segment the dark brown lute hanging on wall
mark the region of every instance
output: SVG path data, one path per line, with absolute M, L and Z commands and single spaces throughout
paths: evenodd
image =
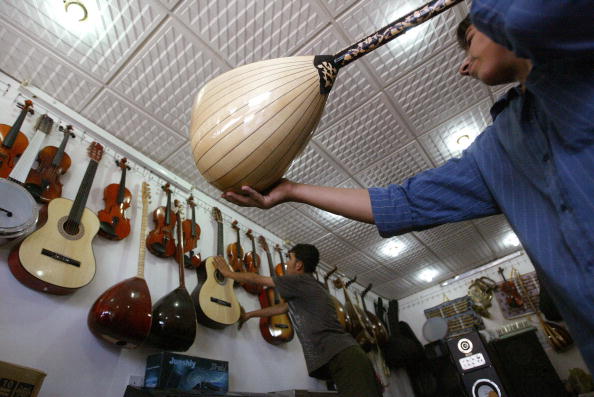
M 289 316 L 286 313 L 269 317 L 264 317 L 260 318 L 259 326 L 262 336 L 267 342 L 275 345 L 288 342 L 292 340 L 294 336 L 294 330 Z M 260 303 L 262 308 L 268 307 L 285 302 L 283 298 L 279 295 L 274 287 L 267 287 L 262 290 L 259 296 Z M 273 265 L 272 258 L 266 241 L 263 236 L 259 236 L 259 241 L 260 245 L 266 253 L 268 262 L 270 275 L 273 276 L 275 271 Z
M 186 288 L 185 283 L 183 263 L 183 241 L 181 228 L 180 209 L 180 203 L 175 199 L 175 212 L 177 227 L 177 239 L 181 242 L 177 246 L 177 255 L 180 256 L 178 261 L 179 282 L 179 286 L 174 290 L 157 301 L 153 307 L 152 316 L 152 324 L 151 331 L 147 339 L 146 343 L 151 346 L 166 350 L 177 351 L 187 351 L 192 345 L 196 336 L 196 315 L 191 297 Z
M 347 312 L 342 304 L 335 296 L 331 295 L 329 290 L 328 283 L 328 278 L 339 269 L 336 265 L 332 270 L 325 274 L 323 278 L 323 283 L 325 288 L 328 292 L 334 305 L 336 312 L 338 320 L 344 329 L 350 332 L 352 325 L 350 316 Z
M 255 240 L 251 228 L 246 232 L 246 236 L 250 239 L 252 246 L 252 251 L 246 253 L 244 259 L 245 266 L 247 272 L 251 272 L 259 275 L 259 272 L 261 261 L 260 257 L 256 251 Z M 262 287 L 258 285 L 250 283 L 241 283 L 242 287 L 249 293 L 256 295 L 260 294 L 262 290 Z
M 387 330 L 384 325 L 375 314 L 367 310 L 365 302 L 365 297 L 372 287 L 372 284 L 370 283 L 361 294 L 361 303 L 363 310 L 363 312 L 367 320 L 367 323 L 371 325 L 371 328 L 377 344 L 381 346 L 387 343 L 389 335 Z
M 144 277 L 145 251 L 145 240 L 148 209 L 150 197 L 150 189 L 148 183 L 142 182 L 142 199 L 143 205 L 140 236 L 140 243 L 137 275 L 120 282 L 105 291 L 95 302 L 88 313 L 87 322 L 89 328 L 95 336 L 108 342 L 124 348 L 134 348 L 140 345 L 148 336 L 151 328 L 151 313 L 152 309 L 150 292 Z
M 375 340 L 373 336 L 368 330 L 364 316 L 360 308 L 355 305 L 352 301 L 350 295 L 347 290 L 348 286 L 356 280 L 356 276 L 354 279 L 350 280 L 345 284 L 342 280 L 338 278 L 334 281 L 336 286 L 343 289 L 345 301 L 345 307 L 352 321 L 352 327 L 350 333 L 365 351 L 370 351 L 375 343 Z

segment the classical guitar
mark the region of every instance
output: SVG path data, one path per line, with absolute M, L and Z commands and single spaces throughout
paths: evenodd
M 246 253 L 244 257 L 245 271 L 257 274 L 259 273 L 261 262 L 260 256 L 256 253 L 255 239 L 252 233 L 251 228 L 246 232 L 246 236 L 250 239 L 252 247 L 252 251 Z M 250 283 L 241 283 L 242 287 L 249 293 L 256 295 L 260 294 L 262 290 L 262 287 L 258 285 Z
M 201 263 L 200 253 L 196 253 L 194 250 L 197 246 L 197 242 L 200 238 L 201 231 L 199 226 L 196 222 L 195 211 L 196 204 L 192 195 L 187 199 L 187 203 L 191 210 L 191 219 L 187 219 L 182 222 L 182 227 L 184 242 L 184 251 L 183 260 L 184 267 L 190 269 L 197 268 Z
M 30 288 L 54 294 L 67 294 L 72 293 L 91 282 L 95 273 L 95 260 L 91 243 L 99 228 L 99 221 L 96 215 L 85 207 L 95 174 L 103 153 L 103 146 L 93 141 L 88 150 L 90 161 L 74 202 L 64 198 L 58 198 L 51 201 L 48 206 L 48 220 L 44 226 L 27 237 L 9 256 L 10 269 L 17 279 Z
M 59 148 L 52 146 L 45 146 L 39 153 L 37 157 L 38 163 L 37 168 L 31 170 L 28 175 L 24 186 L 28 189 L 38 202 L 46 203 L 55 198 L 61 197 L 62 193 L 62 184 L 60 180 L 60 176 L 66 173 L 71 165 L 71 160 L 69 156 L 65 151 L 69 138 L 74 138 L 73 127 L 69 125 L 65 128 L 60 125 L 59 129 L 64 135 Z
M 261 317 L 259 326 L 262 336 L 267 342 L 275 345 L 288 342 L 292 340 L 294 336 L 294 330 L 289 316 L 286 313 L 269 317 Z M 262 308 L 273 306 L 284 302 L 283 298 L 279 295 L 274 287 L 265 287 L 259 295 L 259 300 Z M 266 241 L 262 235 L 258 240 L 262 248 L 266 252 L 270 275 L 274 275 L 273 261 Z
M 325 274 L 323 278 L 323 284 L 325 288 L 328 292 L 333 303 L 336 311 L 338 321 L 345 330 L 350 333 L 352 326 L 351 320 L 350 316 L 342 304 L 335 296 L 331 295 L 329 289 L 328 285 L 328 281 L 329 277 L 333 274 L 339 269 L 336 265 L 332 270 Z
M 181 258 L 178 259 L 179 286 L 174 290 L 157 301 L 153 307 L 152 316 L 152 324 L 150 334 L 145 343 L 151 346 L 166 350 L 179 351 L 185 351 L 189 349 L 194 342 L 196 335 L 196 316 L 192 300 L 185 286 L 185 281 L 183 263 Z M 181 229 L 180 208 L 180 203 L 175 199 L 175 209 L 177 238 L 180 243 L 177 247 L 176 255 L 179 257 L 183 255 L 183 242 Z
M 123 158 L 118 161 L 116 159 L 116 164 L 121 170 L 121 176 L 119 184 L 110 184 L 104 190 L 104 195 L 105 209 L 99 211 L 98 216 L 100 223 L 99 235 L 111 240 L 121 240 L 128 236 L 130 232 L 130 221 L 126 216 L 126 210 L 130 207 L 130 203 L 132 198 L 130 191 L 126 187 L 126 173 L 130 168 L 127 164 L 127 159 Z
M 35 128 L 36 131 L 30 143 L 18 162 L 12 170 L 7 179 L 0 179 L 0 244 L 11 241 L 19 237 L 25 236 L 33 231 L 37 223 L 39 214 L 38 206 L 33 197 L 23 186 L 26 176 L 35 160 L 38 150 L 46 136 L 51 130 L 53 126 L 53 121 L 48 115 L 43 115 L 38 118 Z
M 19 158 L 28 146 L 28 138 L 20 130 L 27 114 L 27 113 L 34 114 L 33 108 L 33 104 L 31 100 L 26 100 L 24 104 L 17 104 L 18 107 L 22 109 L 15 123 L 11 126 L 4 124 L 0 124 L 0 137 L 1 141 L 0 148 L 0 178 L 6 178 L 11 172 Z
M 151 313 L 152 309 L 151 298 L 147 283 L 144 278 L 145 250 L 145 240 L 148 209 L 150 197 L 150 189 L 148 183 L 142 182 L 142 212 L 139 255 L 137 269 L 137 275 L 117 283 L 98 297 L 88 313 L 87 322 L 89 328 L 96 337 L 121 347 L 128 348 L 136 348 L 148 337 L 151 327 Z
M 147 249 L 153 254 L 159 257 L 171 257 L 175 255 L 176 251 L 176 244 L 173 236 L 176 220 L 175 215 L 171 208 L 171 195 L 170 184 L 168 183 L 162 186 L 163 191 L 165 191 L 167 196 L 167 202 L 165 207 L 161 206 L 154 210 L 153 215 L 153 219 L 155 224 L 155 228 L 149 232 L 146 241 Z
M 198 280 L 198 284 L 192 293 L 192 298 L 196 312 L 198 322 L 210 328 L 222 328 L 235 323 L 239 320 L 241 308 L 233 289 L 233 281 L 224 277 L 216 268 L 214 264 L 214 257 L 208 257 L 200 267 L 196 269 Z M 213 211 L 213 217 L 217 225 L 217 256 L 223 257 L 224 253 L 223 224 L 222 216 L 220 210 L 214 206 Z
M 244 251 L 241 245 L 240 233 L 240 229 L 238 225 L 238 221 L 234 220 L 232 224 L 232 228 L 236 233 L 236 242 L 228 245 L 226 250 L 228 262 L 235 272 L 243 272 L 245 266 L 243 261 L 244 255 Z M 239 283 L 235 281 L 234 283 L 234 287 L 238 287 Z

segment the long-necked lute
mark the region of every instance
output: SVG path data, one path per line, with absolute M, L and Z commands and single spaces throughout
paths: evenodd
M 260 191 L 266 189 L 281 178 L 295 157 L 304 149 L 320 119 L 329 93 L 337 76 L 339 69 L 435 16 L 463 0 L 434 0 L 386 26 L 369 36 L 333 55 L 300 56 L 267 60 L 244 65 L 220 75 L 207 83 L 198 93 L 194 102 L 190 127 L 191 147 L 198 170 L 211 185 L 223 191 L 233 190 L 238 191 L 244 185 L 248 185 Z
M 142 212 L 139 253 L 137 269 L 137 275 L 115 284 L 99 296 L 89 311 L 87 319 L 88 326 L 94 335 L 103 340 L 124 348 L 136 348 L 148 337 L 151 327 L 151 318 L 152 306 L 150 292 L 144 277 L 145 253 L 145 240 L 148 208 L 150 197 L 150 188 L 147 182 L 142 182 Z
M 63 198 L 58 198 L 51 201 L 48 206 L 48 219 L 44 226 L 24 239 L 20 246 L 12 250 L 8 262 L 13 275 L 26 286 L 44 292 L 55 294 L 67 294 L 72 293 L 91 282 L 95 273 L 95 259 L 92 247 L 92 241 L 99 228 L 99 221 L 96 215 L 85 207 L 97 168 L 103 153 L 103 148 L 98 142 L 92 142 L 88 150 L 90 160 L 76 197 L 74 201 Z

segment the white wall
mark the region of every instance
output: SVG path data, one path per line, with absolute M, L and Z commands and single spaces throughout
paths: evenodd
M 513 266 L 522 274 L 534 271 L 534 267 L 527 255 L 522 250 L 521 255 L 512 258 L 498 265 L 489 268 L 476 274 L 471 277 L 454 282 L 444 287 L 438 285 L 400 300 L 399 304 L 400 312 L 400 319 L 408 323 L 423 344 L 428 343 L 423 336 L 422 328 L 426 320 L 424 310 L 442 303 L 446 296 L 451 300 L 467 295 L 467 290 L 473 280 L 485 276 L 500 283 L 501 279 L 497 271 L 500 266 L 505 270 L 504 274 L 509 275 Z M 581 355 L 575 346 L 563 353 L 557 353 L 548 345 L 536 316 L 532 315 L 510 320 L 504 319 L 496 298 L 493 297 L 492 305 L 489 310 L 492 318 L 483 318 L 486 329 L 493 331 L 507 324 L 520 320 L 528 319 L 538 330 L 539 339 L 561 379 L 567 379 L 569 369 L 578 367 L 588 371 Z
M 132 161 L 126 184 L 134 199 L 128 214 L 131 219 L 132 232 L 126 239 L 116 242 L 96 237 L 93 243 L 97 272 L 92 282 L 69 296 L 56 296 L 34 291 L 20 284 L 12 275 L 6 262 L 10 247 L 0 247 L 0 360 L 35 368 L 47 373 L 39 397 L 101 397 L 122 395 L 131 376 L 144 376 L 145 358 L 158 350 L 144 347 L 133 350 L 121 349 L 96 339 L 87 328 L 86 320 L 89 309 L 100 294 L 116 283 L 136 274 L 142 209 L 140 187 L 143 180 L 151 184 L 152 198 L 149 214 L 167 199 L 159 187 L 166 182 Z M 294 389 L 325 390 L 325 384 L 308 376 L 301 348 L 297 338 L 285 345 L 273 346 L 263 340 L 258 327 L 258 321 L 254 318 L 239 331 L 233 326 L 218 331 L 198 325 L 196 341 L 186 354 L 230 362 L 230 390 L 258 392 Z M 197 249 L 205 258 L 214 254 L 216 249 L 215 227 L 211 217 L 211 208 L 216 205 L 222 210 L 225 223 L 225 245 L 236 241 L 235 232 L 229 227 L 232 220 L 237 218 L 243 232 L 252 227 L 256 236 L 264 235 L 271 247 L 282 240 L 207 196 L 198 196 L 197 221 L 203 231 Z M 68 119 L 62 119 L 33 99 L 36 114 L 27 118 L 21 129 L 30 139 L 33 133 L 33 124 L 40 114 L 49 113 L 56 123 L 73 124 L 78 138 L 70 140 L 66 151 L 72 159 L 72 166 L 62 178 L 64 198 L 74 199 L 88 163 L 87 148 L 92 139 L 81 126 Z M 157 258 L 147 251 L 145 273 L 153 303 L 178 286 L 177 264 L 171 259 Z M 109 183 L 119 183 L 120 171 L 113 161 L 127 154 L 114 152 L 114 146 L 108 142 L 100 141 L 107 149 L 97 171 L 86 207 L 96 213 L 104 208 L 103 190 Z M 28 99 L 19 94 L 17 82 L 0 73 L 0 123 L 12 125 L 19 113 L 16 102 Z M 391 374 L 389 390 L 383 395 L 396 397 L 411 395 L 407 376 L 401 372 Z M 260 308 L 257 297 L 239 288 L 235 292 L 246 311 Z M 186 288 L 191 292 L 197 285 L 195 272 L 185 270 Z M 42 145 L 59 146 L 63 134 L 55 130 Z M 263 275 L 268 273 L 266 254 L 257 247 L 263 262 Z M 174 197 L 184 202 L 188 192 L 174 191 Z M 369 310 L 373 311 L 372 300 L 377 297 L 371 292 L 366 299 Z M 344 302 L 342 293 L 331 286 L 331 292 Z M 251 249 L 251 243 L 246 239 L 242 241 L 244 249 Z M 153 228 L 152 216 L 149 215 L 148 230 Z

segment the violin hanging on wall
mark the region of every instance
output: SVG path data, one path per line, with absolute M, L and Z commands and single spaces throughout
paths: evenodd
M 170 184 L 168 183 L 162 186 L 163 191 L 165 191 L 167 196 L 167 203 L 165 207 L 161 206 L 154 210 L 153 215 L 153 220 L 155 224 L 155 228 L 151 231 L 149 233 L 146 240 L 147 249 L 156 256 L 164 258 L 173 256 L 176 252 L 176 246 L 173 234 L 176 222 L 175 214 L 171 208 L 171 195 Z
M 62 193 L 62 184 L 60 181 L 60 176 L 65 174 L 71 165 L 71 160 L 69 156 L 65 151 L 69 138 L 74 138 L 73 127 L 69 125 L 65 128 L 60 125 L 59 130 L 63 132 L 64 136 L 59 148 L 52 146 L 47 146 L 40 151 L 37 157 L 38 165 L 36 169 L 32 169 L 26 179 L 25 186 L 39 203 L 47 203 L 52 199 L 61 197 Z
M 9 256 L 8 262 L 13 275 L 26 286 L 41 291 L 59 295 L 72 293 L 91 282 L 95 273 L 95 259 L 92 246 L 92 241 L 99 228 L 99 221 L 96 215 L 85 207 L 97 168 L 103 153 L 103 148 L 98 142 L 92 142 L 88 150 L 90 161 L 74 201 L 63 198 L 58 198 L 51 201 L 48 206 L 48 219 L 45 225 L 24 239 L 20 246 L 13 249 Z
M 150 292 L 144 277 L 145 251 L 145 240 L 147 219 L 150 196 L 150 189 L 148 183 L 142 182 L 142 200 L 143 204 L 140 237 L 140 243 L 137 275 L 117 283 L 98 297 L 88 313 L 87 322 L 89 328 L 95 336 L 115 345 L 126 348 L 134 348 L 140 345 L 148 336 L 151 328 L 151 315 L 152 309 Z
M 131 168 L 126 164 L 127 160 L 125 157 L 118 161 L 116 159 L 116 164 L 121 170 L 121 178 L 119 184 L 110 184 L 104 190 L 104 195 L 105 209 L 98 212 L 98 216 L 100 223 L 99 235 L 111 240 L 121 240 L 128 236 L 130 232 L 130 221 L 126 216 L 126 209 L 130 208 L 130 204 L 132 197 L 130 191 L 125 187 L 126 181 L 126 171 Z
M 261 260 L 259 256 L 256 251 L 255 240 L 250 228 L 246 233 L 246 235 L 250 240 L 252 244 L 252 251 L 246 253 L 244 259 L 245 267 L 246 271 L 252 273 L 259 274 L 260 264 L 261 266 Z M 249 293 L 259 295 L 262 290 L 262 286 L 250 283 L 241 283 L 242 287 Z
M 17 161 L 27 147 L 29 142 L 27 136 L 19 131 L 27 114 L 27 113 L 34 114 L 33 105 L 32 100 L 26 100 L 24 104 L 17 104 L 18 107 L 22 109 L 15 123 L 11 126 L 4 124 L 0 124 L 0 137 L 2 141 L 0 145 L 0 177 L 6 179 L 14 167 Z
M 243 261 L 244 255 L 244 251 L 241 245 L 240 233 L 240 229 L 238 225 L 238 221 L 234 220 L 232 223 L 232 227 L 236 233 L 236 242 L 228 245 L 227 250 L 227 256 L 228 262 L 235 272 L 243 272 L 245 266 Z M 238 287 L 239 283 L 235 281 L 234 283 L 234 287 Z
M 199 226 L 196 222 L 195 211 L 196 204 L 192 195 L 187 199 L 187 203 L 191 210 L 191 219 L 187 219 L 182 222 L 183 247 L 184 247 L 183 263 L 184 267 L 189 269 L 196 268 L 201 265 L 201 258 L 200 253 L 195 253 L 194 250 L 197 246 L 197 242 L 200 238 L 201 231 Z

